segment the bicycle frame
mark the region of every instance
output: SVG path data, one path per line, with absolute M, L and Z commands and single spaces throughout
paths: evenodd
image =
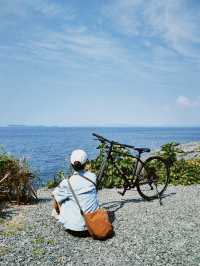
M 144 199 L 149 200 L 156 198 L 158 198 L 161 206 L 162 205 L 161 198 L 162 193 L 166 190 L 167 185 L 169 181 L 169 169 L 168 165 L 164 159 L 158 156 L 151 156 L 143 162 L 141 159 L 141 154 L 144 152 L 150 152 L 150 148 L 137 148 L 134 146 L 120 143 L 115 141 L 111 141 L 95 133 L 91 134 L 100 142 L 106 144 L 105 156 L 101 165 L 99 173 L 97 175 L 97 182 L 100 182 L 105 171 L 110 160 L 124 181 L 124 188 L 123 192 L 118 192 L 123 196 L 126 192 L 128 190 L 132 188 L 137 187 L 138 192 Z M 163 189 L 159 193 L 158 189 L 158 185 L 156 180 L 158 180 L 156 173 L 148 170 L 147 173 L 147 180 L 143 180 L 144 176 L 142 170 L 143 167 L 148 169 L 147 163 L 154 161 L 152 160 L 156 160 L 164 164 L 164 168 L 167 172 L 165 178 L 166 178 Z M 116 163 L 111 153 L 114 152 L 136 159 L 136 163 L 134 164 L 134 168 L 132 174 L 133 179 L 129 180 L 124 174 L 124 171 L 121 170 Z M 141 190 L 140 186 L 148 184 L 151 190 L 155 189 L 151 185 L 154 184 L 156 191 L 156 195 L 150 196 L 144 194 Z M 128 149 L 132 149 L 138 152 L 138 156 L 135 156 L 129 153 L 125 154 L 118 151 L 113 150 L 113 146 L 118 146 L 122 148 Z M 138 167 L 140 163 L 141 167 Z M 142 179 L 142 183 L 140 182 Z
M 104 173 L 107 168 L 108 162 L 111 161 L 114 166 L 117 170 L 118 172 L 121 176 L 124 181 L 124 188 L 123 192 L 119 192 L 123 197 L 126 192 L 126 191 L 137 186 L 138 178 L 138 174 L 140 171 L 144 163 L 141 159 L 141 154 L 142 153 L 138 152 L 138 156 L 130 155 L 132 154 L 128 154 L 126 155 L 130 157 L 136 159 L 136 163 L 133 170 L 132 177 L 133 175 L 133 180 L 128 180 L 124 174 L 115 162 L 113 156 L 112 158 L 112 153 L 114 144 L 111 142 L 109 146 L 107 152 L 106 150 L 106 155 L 101 165 L 100 170 L 97 176 L 98 183 L 99 182 L 100 182 Z M 139 169 L 139 164 L 141 164 L 141 166 Z M 116 152 L 119 153 L 121 152 Z

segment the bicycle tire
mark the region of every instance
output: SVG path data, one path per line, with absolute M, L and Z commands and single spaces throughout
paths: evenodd
M 169 168 L 168 164 L 166 160 L 159 156 L 152 156 L 145 160 L 137 175 L 137 182 L 136 184 L 137 190 L 141 197 L 149 201 L 162 196 L 168 185 L 170 176 L 169 172 Z

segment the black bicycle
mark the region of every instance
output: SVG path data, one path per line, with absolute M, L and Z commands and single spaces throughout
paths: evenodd
M 104 145 L 105 154 L 99 172 L 97 176 L 99 184 L 104 178 L 103 176 L 108 166 L 109 161 L 117 170 L 124 182 L 123 187 L 123 192 L 118 192 L 123 196 L 126 192 L 126 191 L 136 187 L 138 192 L 141 196 L 143 198 L 148 201 L 157 198 L 159 199 L 160 204 L 162 204 L 161 199 L 162 196 L 167 187 L 169 180 L 169 166 L 166 160 L 159 156 L 150 156 L 144 161 L 141 160 L 141 155 L 146 152 L 150 152 L 150 148 L 138 148 L 134 146 L 129 145 L 120 143 L 112 140 L 109 140 L 97 134 L 93 133 L 93 136 Z M 131 179 L 130 174 L 127 173 L 126 169 L 121 169 L 117 164 L 114 158 L 114 153 L 116 152 L 120 154 L 120 149 L 128 151 L 134 150 L 138 153 L 135 155 L 130 152 L 125 153 L 121 153 L 122 161 L 125 156 L 134 159 L 132 170 L 131 168 Z M 118 147 L 117 152 L 115 147 Z

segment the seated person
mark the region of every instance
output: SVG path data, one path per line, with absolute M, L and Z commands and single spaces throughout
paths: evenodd
M 95 188 L 96 180 L 96 175 L 90 172 L 85 170 L 85 166 L 88 158 L 86 152 L 82 150 L 74 150 L 71 155 L 71 163 L 74 170 L 75 170 L 73 174 L 69 179 L 71 185 L 80 203 L 82 209 L 84 213 L 93 212 L 99 208 L 99 203 L 98 203 L 96 187 Z M 66 178 L 54 189 L 53 193 L 54 200 L 54 208 L 52 214 L 63 226 L 66 230 L 74 235 L 83 235 L 87 234 L 87 230 L 84 219 L 81 214 L 78 206 L 69 188 L 67 179 Z

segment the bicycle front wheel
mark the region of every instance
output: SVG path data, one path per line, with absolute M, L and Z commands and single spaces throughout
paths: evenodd
M 144 163 L 140 169 L 138 174 L 137 175 L 137 189 L 140 196 L 146 200 L 151 200 L 162 196 L 163 192 L 166 190 L 169 180 L 169 168 L 167 162 L 162 157 L 156 156 L 152 156 L 147 159 Z

